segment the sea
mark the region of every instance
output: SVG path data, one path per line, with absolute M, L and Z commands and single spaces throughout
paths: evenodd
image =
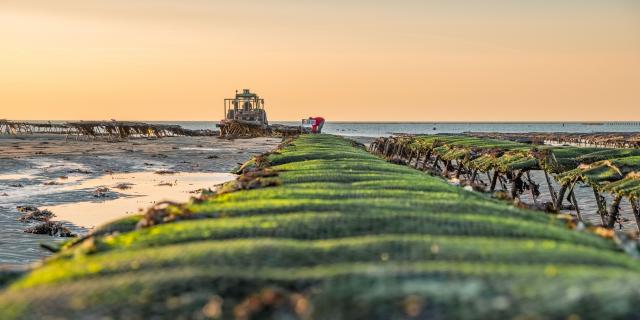
M 621 122 L 353 122 L 327 121 L 322 129 L 323 133 L 347 136 L 370 137 L 378 137 L 396 134 L 456 134 L 468 132 L 490 132 L 513 133 L 550 132 L 588 133 L 609 132 L 640 132 L 640 120 Z M 137 120 L 141 123 L 179 125 L 186 129 L 199 130 L 215 130 L 219 121 L 153 121 Z M 271 124 L 280 124 L 292 126 L 300 126 L 302 121 L 272 121 Z M 60 120 L 54 121 L 34 120 L 24 120 L 22 121 L 61 124 L 70 121 Z
M 495 132 L 516 133 L 539 132 L 561 132 L 584 133 L 611 132 L 635 132 L 640 131 L 640 121 L 618 122 L 339 122 L 327 121 L 322 129 L 322 133 L 350 136 L 373 137 L 387 136 L 400 133 L 405 134 L 437 134 L 473 132 Z M 149 123 L 166 124 L 177 124 L 189 129 L 214 129 L 218 122 L 210 121 L 149 121 Z M 295 126 L 301 125 L 301 122 L 289 121 L 275 121 L 271 123 Z

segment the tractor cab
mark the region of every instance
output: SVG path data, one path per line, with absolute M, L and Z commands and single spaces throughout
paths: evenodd
M 244 89 L 240 94 L 237 90 L 236 93 L 235 98 L 224 99 L 224 106 L 225 118 L 222 122 L 237 121 L 241 123 L 247 124 L 264 126 L 268 125 L 267 116 L 264 107 L 264 99 L 261 99 L 257 94 L 253 93 L 248 89 Z

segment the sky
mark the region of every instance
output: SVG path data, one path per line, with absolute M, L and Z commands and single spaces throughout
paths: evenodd
M 640 120 L 640 0 L 327 0 L 55 0 L 0 0 L 0 118 L 66 120 L 220 120 L 223 116 L 223 99 L 233 96 L 236 89 L 250 88 L 266 100 L 267 112 L 271 120 L 294 120 L 320 115 L 331 121 L 586 121 Z

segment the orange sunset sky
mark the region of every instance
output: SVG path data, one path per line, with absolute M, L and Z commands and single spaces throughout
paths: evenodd
M 0 118 L 21 119 L 215 120 L 222 118 L 222 101 L 237 89 L 252 88 L 266 99 L 270 120 L 295 120 L 312 115 L 322 115 L 329 120 L 382 121 L 552 121 L 640 120 L 640 0 L 509 0 L 463 1 L 395 0 L 249 0 L 233 1 L 197 0 L 1 0 L 0 5 Z

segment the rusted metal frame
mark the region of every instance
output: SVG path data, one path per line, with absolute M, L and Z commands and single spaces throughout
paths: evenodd
M 576 197 L 575 196 L 575 185 L 576 187 L 578 181 L 577 180 L 572 182 L 569 186 L 567 199 L 573 206 L 576 211 L 576 214 L 579 220 L 579 221 L 583 221 Z
M 453 164 L 453 160 L 446 160 L 448 161 L 443 161 L 444 165 L 444 171 L 442 174 L 443 177 L 448 178 L 449 178 L 449 176 L 452 172 Z
M 463 169 L 464 169 L 463 167 L 464 165 L 462 160 L 456 160 L 458 165 L 458 167 L 456 171 L 455 178 L 458 179 L 459 179 L 460 176 Z
M 607 214 L 606 227 L 609 228 L 614 228 L 615 224 L 618 220 L 620 213 L 619 214 L 620 208 L 620 203 L 622 199 L 622 195 L 615 195 L 613 200 L 610 206 L 609 210 Z
M 433 169 L 436 170 L 442 171 L 442 169 L 440 167 L 439 163 L 440 159 L 440 155 L 436 155 L 434 162 Z
M 445 161 L 443 160 L 444 169 L 442 170 L 442 174 L 443 176 L 447 176 L 449 172 L 449 167 L 450 161 Z
M 384 150 L 385 145 L 386 147 L 387 139 L 386 139 L 382 141 L 378 140 L 377 142 L 376 140 L 375 149 L 379 154 L 383 154 Z
M 515 199 L 518 196 L 516 188 L 517 180 L 521 178 L 524 173 L 524 170 L 520 170 L 514 177 L 512 180 L 511 185 L 511 198 Z M 513 177 L 513 174 L 512 175 Z
M 573 203 L 576 213 L 578 220 L 582 222 L 584 221 L 582 217 L 578 202 L 577 201 L 575 194 L 575 193 L 572 189 L 571 195 L 571 199 Z
M 407 162 L 407 166 L 410 166 L 411 164 L 412 159 L 413 161 L 414 155 L 414 151 L 409 149 L 410 153 L 409 151 L 409 156 Z M 409 148 L 405 148 L 404 148 L 405 150 Z M 403 153 L 407 153 L 405 152 L 403 152 Z
M 556 211 L 560 211 L 562 208 L 562 204 L 564 200 L 566 192 L 569 187 L 569 184 L 566 184 L 562 185 L 558 193 L 556 200 L 554 204 L 554 210 Z
M 557 195 L 555 190 L 553 186 L 550 178 L 548 174 L 545 170 L 543 170 L 545 177 L 549 190 L 552 202 L 553 203 L 555 204 L 557 200 Z
M 507 190 L 507 181 L 508 183 L 506 176 L 500 175 L 499 174 L 498 180 L 500 183 L 502 190 L 505 191 Z
M 422 154 L 421 150 L 418 149 L 414 152 L 416 152 L 415 163 L 413 167 L 416 169 L 418 169 L 420 162 L 420 158 Z
M 382 154 L 385 158 L 389 155 L 388 154 L 390 147 L 391 144 L 390 139 L 386 139 L 384 145 L 384 150 Z
M 593 188 L 594 194 L 598 208 L 598 213 L 600 216 L 602 225 L 605 226 L 606 222 L 605 218 L 607 214 L 606 204 L 606 200 L 599 193 L 596 187 L 594 186 Z
M 477 177 L 478 169 L 476 168 L 475 170 L 474 168 L 471 174 L 470 183 L 471 185 L 475 185 L 475 182 Z
M 431 157 L 432 151 L 432 149 L 428 149 L 426 153 L 422 168 L 422 171 L 425 171 L 429 161 Z
M 490 192 L 494 192 L 496 187 L 499 176 L 499 171 L 496 169 L 494 169 L 493 175 L 491 178 Z
M 391 143 L 390 146 L 388 155 L 386 157 L 389 159 L 393 159 L 393 157 L 397 148 L 397 144 L 395 143 Z
M 530 172 L 530 170 L 527 170 L 526 173 L 527 180 L 529 184 L 529 188 L 530 192 L 534 205 L 537 205 L 537 196 L 535 195 L 534 188 L 533 189 L 534 182 L 531 177 Z
M 640 207 L 639 200 L 635 198 L 630 198 L 629 200 L 631 204 L 632 210 L 635 218 L 638 231 L 640 231 Z
M 407 146 L 403 145 L 400 155 L 400 158 L 404 160 L 407 160 L 407 165 L 408 167 L 413 159 L 413 151 L 408 148 Z
M 392 159 L 401 159 L 402 156 L 401 155 L 403 149 L 403 145 L 399 143 L 398 143 L 394 153 L 392 156 Z
M 379 140 L 376 140 L 370 143 L 368 148 L 366 149 L 370 152 L 374 152 L 377 151 L 376 145 L 377 147 L 377 141 Z
M 404 160 L 403 157 L 404 145 L 403 145 L 399 143 L 395 153 L 394 152 L 393 158 L 397 160 Z

